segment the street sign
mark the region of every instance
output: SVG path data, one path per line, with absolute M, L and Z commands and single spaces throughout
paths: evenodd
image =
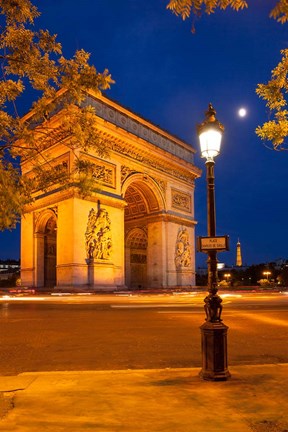
M 229 237 L 227 236 L 217 236 L 215 237 L 198 237 L 198 251 L 203 252 L 207 252 L 212 250 L 219 251 L 228 251 L 229 249 Z

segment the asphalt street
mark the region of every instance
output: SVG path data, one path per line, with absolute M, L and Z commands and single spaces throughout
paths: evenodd
M 126 295 L 72 296 L 0 297 L 0 375 L 12 375 L 24 372 L 140 369 L 201 367 L 200 325 L 204 322 L 203 301 L 205 294 L 133 296 Z M 245 295 L 223 295 L 223 321 L 229 326 L 228 337 L 228 356 L 230 365 L 265 364 L 288 363 L 288 296 L 283 294 Z

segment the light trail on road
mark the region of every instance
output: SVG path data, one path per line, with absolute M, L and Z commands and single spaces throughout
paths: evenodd
M 175 314 L 173 315 L 182 314 L 202 314 L 202 311 L 198 310 L 198 311 L 193 310 L 195 311 L 157 311 L 157 313 L 162 314 Z
M 257 315 L 250 313 L 237 313 L 238 318 L 239 317 L 246 318 L 260 322 L 258 321 L 268 324 L 276 325 L 277 326 L 288 327 L 288 323 L 287 320 L 283 320 L 260 315 L 259 314 Z M 271 310 L 270 312 L 276 312 L 272 310 Z M 268 311 L 265 310 L 266 314 Z
M 111 305 L 109 306 L 113 309 L 143 309 L 148 308 L 146 309 L 155 308 L 170 308 L 174 307 L 181 308 L 186 308 L 194 306 L 192 305 L 194 304 L 143 304 L 134 305 L 130 304 L 132 305 Z M 196 304 L 193 305 L 198 307 L 200 305 L 194 305 Z
M 178 367 L 201 367 L 201 335 L 199 329 L 205 319 L 204 302 L 205 292 L 194 294 L 117 296 L 112 294 L 98 295 L 33 296 L 0 298 L 0 326 L 1 330 L 0 345 L 0 374 L 15 374 L 26 371 L 65 370 L 106 370 Z M 288 297 L 281 294 L 236 294 L 223 296 L 223 319 L 228 328 L 228 352 L 230 364 L 247 364 L 288 363 Z

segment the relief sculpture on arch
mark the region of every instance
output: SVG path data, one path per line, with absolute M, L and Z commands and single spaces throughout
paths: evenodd
M 106 260 L 110 259 L 111 255 L 112 248 L 111 227 L 111 222 L 107 210 L 103 209 L 99 209 L 97 212 L 92 208 L 89 213 L 86 232 L 85 234 L 86 246 L 86 253 L 88 259 L 95 259 Z

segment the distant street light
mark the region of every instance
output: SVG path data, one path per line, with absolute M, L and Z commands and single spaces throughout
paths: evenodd
M 222 300 L 218 294 L 217 281 L 217 250 L 207 250 L 208 258 L 208 294 L 204 300 L 204 307 L 206 314 L 206 322 L 200 327 L 202 338 L 202 369 L 200 373 L 203 379 L 213 381 L 226 380 L 231 376 L 228 370 L 227 357 L 227 333 L 228 327 L 223 323 L 221 318 L 222 306 Z M 197 126 L 197 130 L 200 142 L 201 157 L 206 158 L 207 180 L 207 225 L 208 237 L 216 239 L 215 195 L 214 172 L 214 159 L 220 152 L 222 135 L 225 127 L 216 119 L 216 112 L 210 103 L 206 114 L 204 122 Z
M 231 278 L 231 274 L 229 273 L 225 273 L 224 275 L 224 279 L 225 278 L 227 283 L 228 283 L 230 278 Z
M 271 272 L 269 271 L 263 271 L 263 275 L 267 277 L 266 278 L 269 282 L 269 277 L 271 274 Z

